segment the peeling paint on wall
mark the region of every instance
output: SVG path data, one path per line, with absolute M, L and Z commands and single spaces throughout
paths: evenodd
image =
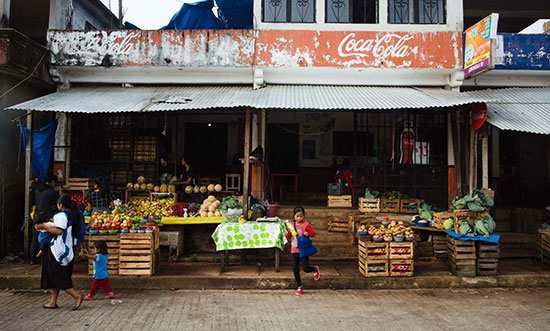
M 522 70 L 550 70 L 550 34 L 498 34 L 499 45 L 497 47 L 495 69 Z
M 48 34 L 52 64 L 60 66 L 132 66 L 217 67 L 250 67 L 254 65 L 266 67 L 274 67 L 399 68 L 453 69 L 460 69 L 462 65 L 462 34 L 454 32 L 422 32 L 326 31 L 240 30 L 208 31 L 204 30 L 184 31 L 122 31 L 52 31 Z

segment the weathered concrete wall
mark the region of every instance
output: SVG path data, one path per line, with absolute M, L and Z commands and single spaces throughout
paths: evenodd
M 286 67 L 385 68 L 458 69 L 462 67 L 462 34 L 454 32 L 397 32 L 391 33 L 367 31 L 346 32 L 342 31 L 314 31 L 310 30 L 294 31 L 271 30 L 265 31 L 241 30 L 214 31 L 203 30 L 194 31 L 92 31 L 86 32 L 50 31 L 48 37 L 51 50 L 51 63 L 55 66 L 129 66 L 190 67 Z

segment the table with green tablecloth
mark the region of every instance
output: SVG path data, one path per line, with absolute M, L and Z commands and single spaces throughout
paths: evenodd
M 221 270 L 224 271 L 228 261 L 228 250 L 255 249 L 260 249 L 269 248 L 274 249 L 275 255 L 275 259 L 276 271 L 279 271 L 280 263 L 280 258 L 281 252 L 287 242 L 286 234 L 287 232 L 284 222 L 254 222 L 250 221 L 242 224 L 234 222 L 225 222 L 220 224 L 213 233 L 212 237 L 216 245 L 216 250 L 221 252 Z

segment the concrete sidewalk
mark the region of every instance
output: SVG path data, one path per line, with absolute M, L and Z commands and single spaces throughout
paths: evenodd
M 3 331 L 66 330 L 153 330 L 157 331 L 172 330 L 367 330 L 465 330 L 474 331 L 481 330 L 516 331 L 547 330 L 550 323 L 550 289 L 424 289 L 420 290 L 383 290 L 373 291 L 351 290 L 306 290 L 301 297 L 294 296 L 294 290 L 260 291 L 256 290 L 230 291 L 224 290 L 208 291 L 167 291 L 163 290 L 145 291 L 116 291 L 118 301 L 105 300 L 99 297 L 92 302 L 84 302 L 79 311 L 71 311 L 74 301 L 64 293 L 60 295 L 58 310 L 48 310 L 40 308 L 50 296 L 42 291 L 0 291 L 0 326 Z
M 448 271 L 445 263 L 436 261 L 424 262 L 415 262 L 415 277 L 394 277 L 366 278 L 359 274 L 356 262 L 328 263 L 319 263 L 321 271 L 321 279 L 315 283 L 311 275 L 301 274 L 306 288 L 363 289 L 454 288 L 513 287 L 517 288 L 534 287 L 550 287 L 550 270 L 534 262 L 534 260 L 504 260 L 499 263 L 499 276 L 469 278 L 452 276 Z M 290 265 L 283 265 L 280 272 L 276 273 L 272 264 L 263 264 L 259 270 L 256 264 L 250 263 L 245 265 L 231 264 L 225 273 L 219 274 L 219 264 L 200 262 L 196 263 L 180 263 L 174 264 L 162 263 L 160 272 L 152 277 L 109 276 L 112 287 L 119 289 L 184 289 L 188 290 L 205 289 L 290 289 L 296 287 Z M 36 289 L 40 288 L 41 265 L 5 264 L 0 266 L 0 288 L 21 289 Z M 76 264 L 73 279 L 76 288 L 88 289 L 91 283 L 91 276 L 87 275 L 87 263 Z

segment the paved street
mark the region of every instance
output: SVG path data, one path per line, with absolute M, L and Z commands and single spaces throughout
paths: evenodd
M 57 330 L 226 330 L 363 330 L 367 329 L 402 330 L 547 330 L 550 324 L 550 289 L 481 289 L 391 290 L 364 291 L 350 290 L 322 290 L 307 292 L 297 298 L 292 291 L 136 291 L 119 293 L 118 298 L 121 302 L 105 300 L 98 294 L 98 300 L 84 303 L 80 311 L 71 312 L 72 302 L 66 294 L 61 295 L 60 308 L 56 310 L 45 310 L 39 306 L 47 301 L 48 295 L 42 291 L 0 291 L 0 323 L 2 331 L 15 330 L 19 331 L 40 329 Z

